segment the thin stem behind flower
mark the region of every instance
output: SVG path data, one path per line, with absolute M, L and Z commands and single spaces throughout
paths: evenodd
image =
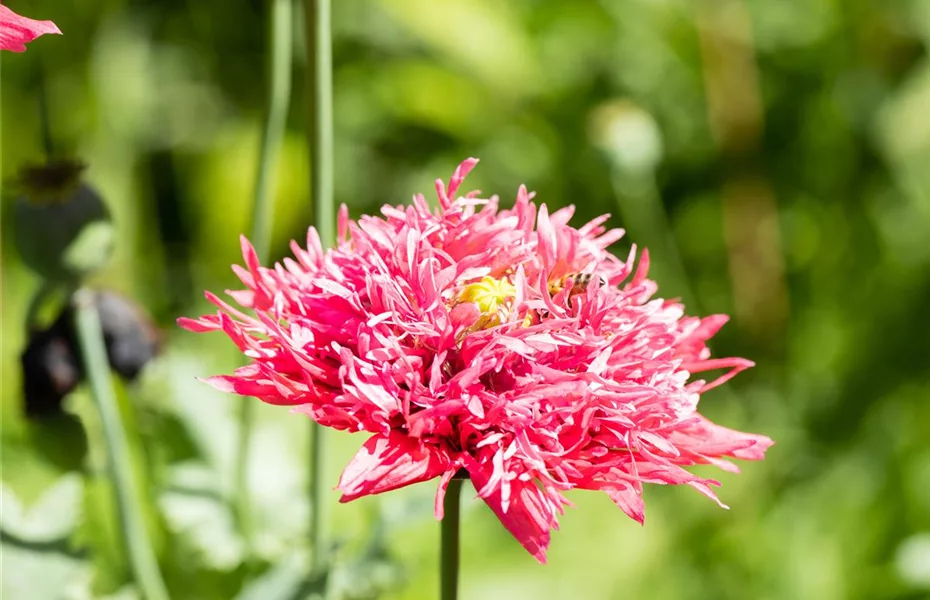
M 47 76 L 45 66 L 41 58 L 37 58 L 37 106 L 43 149 L 47 161 L 51 160 L 55 152 L 53 139 L 51 131 L 50 114 L 47 85 Z
M 103 333 L 93 295 L 89 290 L 81 289 L 76 292 L 73 299 L 76 313 L 76 332 L 85 369 L 95 403 L 100 414 L 105 438 L 108 466 L 115 491 L 121 527 L 132 572 L 143 597 L 147 600 L 168 600 L 169 596 L 160 571 L 144 521 L 142 505 L 130 460 L 128 439 L 119 412 L 116 396 L 113 389 Z
M 334 169 L 333 150 L 334 141 L 333 122 L 332 48 L 331 25 L 331 0 L 307 0 L 306 15 L 308 77 L 308 96 L 310 115 L 308 147 L 310 155 L 311 201 L 313 208 L 313 223 L 319 232 L 323 247 L 331 247 L 335 240 Z
M 317 228 L 324 248 L 332 247 L 335 240 L 335 213 L 333 195 L 333 136 L 331 4 L 330 0 L 306 0 L 305 10 L 307 43 L 307 92 L 309 109 L 308 150 L 310 155 L 311 203 L 313 207 L 313 225 Z M 311 437 L 309 482 L 311 506 L 311 541 L 313 557 L 313 568 L 316 573 L 322 572 L 326 565 L 327 489 L 323 482 L 325 478 L 325 430 L 316 423 L 311 423 Z
M 654 171 L 632 172 L 613 165 L 611 176 L 618 208 L 626 226 L 643 246 L 649 248 L 652 272 L 658 275 L 657 280 L 662 280 L 663 284 L 676 291 L 676 295 L 688 306 L 697 307 L 696 296 L 691 285 L 664 206 L 657 187 Z
M 274 173 L 286 124 L 291 88 L 292 46 L 292 0 L 272 0 L 270 19 L 268 92 L 257 176 L 254 190 L 251 220 L 251 241 L 259 257 L 266 258 L 269 252 L 274 209 L 273 196 Z M 239 432 L 235 470 L 235 515 L 249 553 L 254 535 L 248 486 L 248 466 L 254 417 L 253 398 L 241 397 L 239 409 Z
M 259 167 L 253 194 L 253 201 L 251 217 L 251 242 L 260 258 L 266 259 L 269 251 L 274 204 L 272 194 L 276 166 L 285 129 L 291 91 L 292 49 L 292 3 L 286 0 L 271 0 L 269 52 L 268 94 L 263 126 L 262 141 L 259 158 Z

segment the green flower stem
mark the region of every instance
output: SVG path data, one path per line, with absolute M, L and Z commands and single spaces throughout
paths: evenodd
M 292 0 L 271 0 L 270 15 L 268 94 L 259 159 L 258 172 L 254 189 L 251 219 L 251 241 L 259 257 L 267 259 L 269 253 L 273 215 L 273 198 L 274 170 L 276 166 L 285 129 L 291 90 L 292 40 Z M 250 551 L 253 538 L 253 528 L 250 497 L 248 487 L 248 468 L 254 417 L 254 398 L 241 397 L 239 408 L 239 428 L 234 485 L 235 502 L 234 509 L 239 528 Z
M 305 10 L 307 43 L 307 93 L 309 108 L 308 148 L 310 156 L 311 198 L 313 209 L 313 222 L 319 233 L 324 248 L 332 247 L 335 241 L 335 215 L 333 195 L 333 137 L 331 0 L 306 0 Z M 309 480 L 311 507 L 311 539 L 314 571 L 318 573 L 326 568 L 326 544 L 328 519 L 326 515 L 327 499 L 327 488 L 325 484 L 325 429 L 318 424 L 311 423 L 311 450 Z
M 90 384 L 93 397 L 99 411 L 105 438 L 108 466 L 115 491 L 121 527 L 132 572 L 143 597 L 147 600 L 168 600 L 169 596 L 160 572 L 144 521 L 142 504 L 130 459 L 127 435 L 122 423 L 112 382 L 103 334 L 92 291 L 80 288 L 73 297 L 76 317 L 76 331 L 86 374 Z
M 327 558 L 326 542 L 328 521 L 327 512 L 327 489 L 324 483 L 325 475 L 325 441 L 326 433 L 324 428 L 315 422 L 311 422 L 311 458 L 309 481 L 311 500 L 311 545 L 313 560 L 313 570 L 318 573 L 326 568 Z
M 615 166 L 612 173 L 612 183 L 614 187 L 619 210 L 625 224 L 640 245 L 649 248 L 653 276 L 675 292 L 687 306 L 696 307 L 696 298 L 691 288 L 684 264 L 655 182 L 655 173 L 651 171 L 633 173 Z
M 456 600 L 458 595 L 460 516 L 461 492 L 464 480 L 453 478 L 449 483 L 444 499 L 444 515 L 441 522 L 440 593 L 441 600 Z
M 651 278 L 673 285 L 668 286 L 694 314 L 700 312 L 700 304 L 690 282 L 681 253 L 675 241 L 672 228 L 657 187 L 654 172 L 631 174 L 615 167 L 612 176 L 619 212 L 628 228 L 643 247 L 650 248 Z M 715 389 L 713 393 L 722 399 L 731 397 L 732 392 L 726 385 Z
M 54 154 L 54 144 L 51 131 L 50 116 L 48 97 L 46 72 L 44 64 L 41 58 L 37 58 L 37 104 L 43 149 L 47 160 L 50 160 Z
M 253 529 L 253 521 L 251 515 L 251 498 L 248 488 L 248 458 L 250 454 L 254 415 L 253 403 L 257 400 L 250 397 L 240 397 L 238 408 L 239 424 L 236 451 L 234 481 L 234 514 L 239 531 L 243 538 L 247 555 L 251 555 L 252 543 L 254 538 Z
M 311 197 L 314 215 L 313 222 L 319 232 L 324 249 L 330 247 L 335 243 L 335 225 L 333 139 L 332 42 L 331 31 L 331 0 L 307 0 L 306 17 L 308 63 L 308 93 L 310 108 L 310 123 L 308 144 L 310 153 Z
M 292 48 L 292 3 L 287 0 L 271 0 L 269 52 L 268 94 L 259 160 L 259 168 L 253 193 L 251 241 L 260 257 L 265 259 L 269 250 L 273 212 L 272 190 L 276 166 L 287 119 L 291 90 Z

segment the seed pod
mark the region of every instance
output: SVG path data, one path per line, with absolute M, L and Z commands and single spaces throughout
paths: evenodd
M 49 281 L 69 283 L 78 281 L 106 263 L 112 251 L 114 234 L 108 210 L 98 193 L 80 178 L 85 165 L 74 161 L 59 161 L 23 169 L 19 181 L 21 192 L 13 206 L 14 240 L 24 263 L 38 274 Z
M 31 333 L 29 342 L 21 357 L 23 373 L 25 412 L 28 417 L 39 418 L 60 414 L 63 398 L 73 390 L 84 377 L 79 346 L 75 335 L 73 310 L 69 302 L 64 307 L 54 323 L 47 329 Z M 147 363 L 155 357 L 160 347 L 159 335 L 149 317 L 136 305 L 121 295 L 111 292 L 96 292 L 93 297 L 103 330 L 108 358 L 111 368 L 124 379 L 133 381 Z
M 28 418 L 38 419 L 55 416 L 61 413 L 63 400 L 78 384 L 82 377 L 82 371 L 74 352 L 69 334 L 65 329 L 63 320 L 59 319 L 48 330 L 32 332 L 28 343 L 21 356 L 25 413 Z
M 160 346 L 160 335 L 149 317 L 140 307 L 123 296 L 112 292 L 97 291 L 95 295 L 95 302 L 103 330 L 108 357 L 111 368 L 124 378 L 131 381 L 135 379 L 145 365 L 156 356 Z

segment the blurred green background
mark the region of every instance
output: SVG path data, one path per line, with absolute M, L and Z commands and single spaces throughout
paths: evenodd
M 574 492 L 545 566 L 536 565 L 480 502 L 466 502 L 462 555 L 463 597 L 497 599 L 916 599 L 930 596 L 930 4 L 926 0 L 347 0 L 334 3 L 336 196 L 355 216 L 426 193 L 468 155 L 482 159 L 467 185 L 510 201 L 523 181 L 551 208 L 575 203 L 577 224 L 607 211 L 629 233 L 616 249 L 625 254 L 630 242 L 650 247 L 662 295 L 685 297 L 691 313 L 727 312 L 735 317 L 713 343 L 715 354 L 751 357 L 759 366 L 703 398 L 702 412 L 729 427 L 766 434 L 777 440 L 764 463 L 745 464 L 743 475 L 717 473 L 728 512 L 688 489 L 648 487 L 646 527 L 631 522 L 602 495 Z M 120 389 L 122 405 L 141 441 L 134 444 L 137 467 L 148 475 L 152 530 L 174 599 L 299 599 L 307 533 L 307 423 L 283 409 L 262 405 L 250 475 L 258 529 L 257 558 L 246 565 L 227 501 L 231 487 L 236 402 L 194 378 L 232 370 L 241 360 L 223 335 L 198 336 L 178 330 L 173 319 L 206 311 L 201 292 L 236 286 L 229 265 L 238 261 L 238 235 L 247 230 L 264 98 L 265 5 L 257 0 L 107 0 L 83 2 L 8 2 L 15 11 L 56 22 L 65 34 L 36 40 L 25 54 L 2 54 L 2 177 L 8 184 L 24 163 L 42 159 L 36 75 L 44 68 L 56 149 L 88 163 L 87 178 L 110 204 L 119 235 L 114 259 L 93 283 L 129 295 L 145 307 L 164 331 L 164 351 L 138 382 Z M 2 511 L 4 600 L 134 598 L 114 518 L 95 413 L 84 390 L 65 403 L 71 417 L 38 423 L 23 418 L 19 363 L 27 305 L 39 282 L 16 257 L 5 193 L 2 226 Z M 359 598 L 430 599 L 437 588 L 438 527 L 432 517 L 433 483 L 383 496 L 331 507 L 341 586 Z M 273 258 L 285 256 L 289 239 L 303 240 L 309 217 L 303 38 L 298 36 L 292 104 L 277 176 Z M 327 479 L 332 485 L 363 437 L 333 434 Z

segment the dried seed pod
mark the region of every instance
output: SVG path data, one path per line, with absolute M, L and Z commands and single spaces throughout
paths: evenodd
M 73 309 L 68 302 L 49 329 L 33 331 L 21 358 L 23 373 L 25 412 L 27 416 L 37 418 L 59 414 L 64 397 L 74 389 L 83 378 L 83 366 L 75 333 Z M 126 380 L 133 381 L 148 362 L 154 358 L 160 348 L 160 337 L 149 317 L 135 304 L 123 296 L 112 292 L 95 292 L 94 299 L 103 330 L 110 367 Z
M 56 282 L 72 282 L 77 281 L 104 265 L 112 252 L 113 230 L 108 210 L 99 194 L 80 178 L 85 165 L 75 161 L 58 161 L 22 169 L 19 182 L 21 191 L 13 206 L 14 241 L 25 264 L 45 279 Z
M 160 335 L 151 320 L 138 305 L 121 295 L 111 292 L 100 291 L 95 294 L 95 301 L 103 330 L 107 352 L 111 368 L 124 378 L 131 381 L 135 379 L 145 365 L 156 356 L 160 347 Z
M 31 332 L 28 344 L 21 356 L 24 391 L 24 405 L 26 416 L 30 418 L 39 418 L 55 416 L 61 413 L 63 400 L 78 384 L 82 377 L 81 367 L 71 345 L 71 340 L 60 319 L 47 330 Z

